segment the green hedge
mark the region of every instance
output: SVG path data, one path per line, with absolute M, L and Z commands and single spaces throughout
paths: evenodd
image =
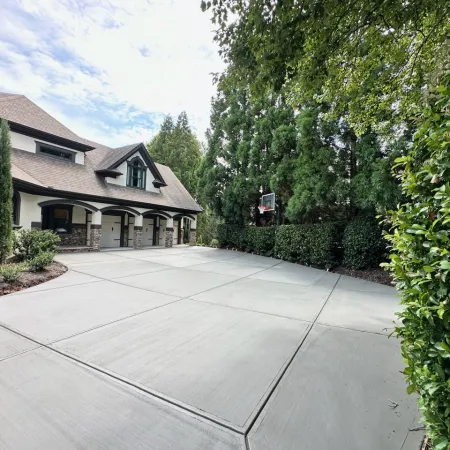
M 274 256 L 275 240 L 275 235 L 276 227 L 250 227 L 244 228 L 234 225 L 220 224 L 217 228 L 218 239 L 220 247 L 230 247 L 267 256 Z
M 298 225 L 290 225 L 280 226 L 277 231 L 276 236 L 275 255 L 281 259 L 317 267 L 330 268 L 335 266 L 339 263 L 340 257 L 340 250 L 342 235 L 342 225 L 333 223 L 324 223 L 322 224 Z
M 267 256 L 274 256 L 285 260 L 318 267 L 330 268 L 338 264 L 340 257 L 340 251 L 343 228 L 341 224 L 331 223 L 324 224 L 300 225 L 287 225 L 276 227 L 252 227 L 242 228 L 238 226 L 224 224 L 218 225 L 218 239 L 220 247 L 230 247 Z
M 343 244 L 344 254 L 343 263 L 346 267 L 357 270 L 378 267 L 383 260 L 385 260 L 386 246 L 384 239 L 382 237 L 382 229 L 374 218 L 361 217 L 351 221 L 346 226 L 343 239 Z

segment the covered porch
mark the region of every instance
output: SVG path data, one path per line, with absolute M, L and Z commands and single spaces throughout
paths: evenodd
M 66 199 L 54 199 L 42 201 L 36 204 L 39 209 L 41 221 L 31 221 L 31 228 L 52 230 L 61 237 L 60 252 L 97 251 L 99 250 L 118 249 L 164 248 L 182 244 L 187 241 L 190 245 L 195 245 L 196 223 L 196 216 L 182 213 L 153 209 L 149 210 L 118 205 L 110 205 Z

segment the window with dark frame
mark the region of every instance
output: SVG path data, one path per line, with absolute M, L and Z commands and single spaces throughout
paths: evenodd
M 72 216 L 73 206 L 57 205 L 54 206 L 50 206 L 43 208 L 43 229 L 47 229 L 55 231 L 58 234 L 66 234 L 72 232 Z
M 36 142 L 37 148 L 37 153 L 44 154 L 51 157 L 60 159 L 68 161 L 75 162 L 75 153 L 68 150 L 62 149 L 38 142 Z
M 141 189 L 145 189 L 145 176 L 146 168 L 144 164 L 140 158 L 137 157 L 128 162 L 127 177 L 127 186 L 136 188 Z
M 13 196 L 13 212 L 12 210 L 13 215 L 12 220 L 13 218 L 13 225 L 18 226 L 19 226 L 20 222 L 20 194 L 16 191 L 14 191 Z

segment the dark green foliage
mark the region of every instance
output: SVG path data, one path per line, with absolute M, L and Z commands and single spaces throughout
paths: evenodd
M 245 247 L 244 250 L 259 254 L 265 256 L 274 256 L 275 238 L 276 226 L 270 226 L 268 227 L 247 227 L 244 232 L 243 245 Z
M 441 84 L 429 95 L 429 104 L 421 117 L 422 125 L 416 135 L 414 149 L 408 156 L 398 159 L 399 177 L 402 183 L 403 191 L 408 200 L 399 210 L 390 212 L 390 223 L 393 233 L 387 236 L 393 247 L 391 261 L 388 265 L 402 299 L 403 311 L 398 314 L 400 321 L 395 330 L 402 343 L 402 354 L 407 365 L 404 373 L 409 384 L 408 392 L 419 394 L 419 405 L 427 425 L 427 430 L 433 442 L 434 450 L 450 450 L 450 180 L 450 71 L 443 76 Z
M 24 264 L 3 264 L 5 265 L 0 265 L 0 276 L 6 284 L 7 283 L 14 283 L 18 281 L 22 272 L 25 268 Z
M 194 196 L 196 195 L 197 183 L 197 170 L 201 160 L 200 145 L 196 137 L 189 126 L 187 114 L 183 111 L 179 116 L 175 125 L 170 115 L 166 117 L 161 127 L 160 131 L 147 146 L 148 151 L 155 162 L 169 166 L 174 173 L 180 180 L 186 189 Z
M 60 237 L 52 231 L 48 230 L 21 230 L 15 234 L 13 248 L 14 254 L 18 256 L 21 261 L 30 260 L 42 253 L 48 252 L 55 254 L 60 241 Z
M 301 263 L 301 264 L 323 268 L 331 268 L 337 265 L 339 261 L 340 250 L 340 246 L 342 238 L 342 225 L 333 223 L 324 223 L 321 224 L 289 225 L 278 227 L 276 234 L 275 256 L 288 261 Z
M 327 224 L 289 225 L 265 227 L 250 227 L 244 228 L 234 225 L 222 224 L 218 226 L 218 239 L 221 247 L 230 247 L 267 256 L 274 256 L 282 259 L 307 265 L 325 268 L 332 268 L 339 262 L 342 237 L 342 224 L 328 223 Z
M 46 267 L 52 263 L 55 256 L 55 253 L 47 251 L 39 253 L 35 256 L 35 257 L 28 261 L 29 270 L 33 272 L 39 272 L 44 271 Z
M 219 218 L 211 211 L 207 207 L 202 213 L 197 216 L 197 241 L 205 244 L 210 245 L 212 240 L 217 239 L 217 227 L 220 222 Z
M 0 129 L 0 264 L 3 263 L 10 254 L 12 243 L 12 228 L 13 188 L 11 170 L 11 153 L 12 151 L 8 124 L 5 120 L 1 120 Z
M 344 256 L 343 262 L 344 266 L 354 270 L 367 269 L 377 267 L 385 260 L 386 246 L 382 236 L 382 230 L 374 217 L 362 217 L 349 222 L 345 228 L 343 240 Z

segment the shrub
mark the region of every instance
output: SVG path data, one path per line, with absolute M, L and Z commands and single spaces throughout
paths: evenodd
M 210 246 L 214 248 L 217 248 L 219 244 L 218 240 L 216 239 L 212 239 L 210 243 Z
M 435 450 L 446 450 L 450 448 L 450 231 L 450 123 L 449 118 L 450 90 L 450 71 L 443 76 L 444 83 L 430 97 L 432 104 L 424 111 L 423 124 L 416 134 L 414 147 L 408 156 L 395 160 L 401 168 L 398 176 L 402 183 L 403 192 L 409 200 L 396 211 L 389 212 L 389 221 L 394 232 L 386 237 L 392 243 L 393 251 L 390 263 L 386 265 L 391 271 L 402 299 L 403 311 L 398 314 L 401 321 L 394 331 L 401 340 L 402 352 L 406 365 L 404 372 L 408 385 L 408 393 L 419 393 L 419 405 Z
M 285 225 L 277 228 L 275 239 L 275 255 L 284 260 L 318 267 L 329 268 L 334 267 L 339 262 L 340 256 L 340 249 L 342 237 L 342 224 L 336 223 L 322 223 L 318 224 L 296 225 Z
M 44 252 L 40 253 L 32 259 L 28 261 L 28 264 L 30 271 L 35 272 L 39 272 L 45 270 L 46 267 L 52 263 L 55 255 L 55 253 L 51 252 Z
M 5 119 L 0 121 L 0 263 L 4 262 L 11 252 L 12 236 L 12 231 L 13 185 L 11 171 L 11 157 L 12 149 L 8 124 Z
M 374 218 L 362 217 L 349 222 L 345 228 L 343 240 L 343 248 L 344 252 L 343 261 L 344 266 L 355 270 L 372 268 L 378 266 L 384 259 L 386 248 L 385 242 L 382 238 L 382 229 Z
M 13 283 L 18 281 L 20 277 L 21 273 L 25 268 L 26 267 L 22 264 L 7 264 L 3 265 L 0 265 L 0 275 L 3 279 L 4 282 L 9 283 Z
M 275 237 L 276 227 L 272 226 L 267 227 L 249 227 L 245 229 L 242 239 L 242 245 L 245 247 L 244 250 L 253 252 L 261 255 L 268 256 L 274 256 L 275 241 Z
M 201 238 L 204 243 L 210 243 L 212 239 L 217 239 L 217 227 L 219 223 L 219 218 L 213 213 L 208 209 L 204 209 L 206 210 L 197 216 L 197 229 L 196 227 L 197 235 L 197 241 Z
M 21 230 L 15 234 L 13 245 L 14 253 L 22 260 L 29 260 L 34 258 L 41 253 L 48 252 L 55 253 L 60 242 L 60 237 L 50 230 Z

